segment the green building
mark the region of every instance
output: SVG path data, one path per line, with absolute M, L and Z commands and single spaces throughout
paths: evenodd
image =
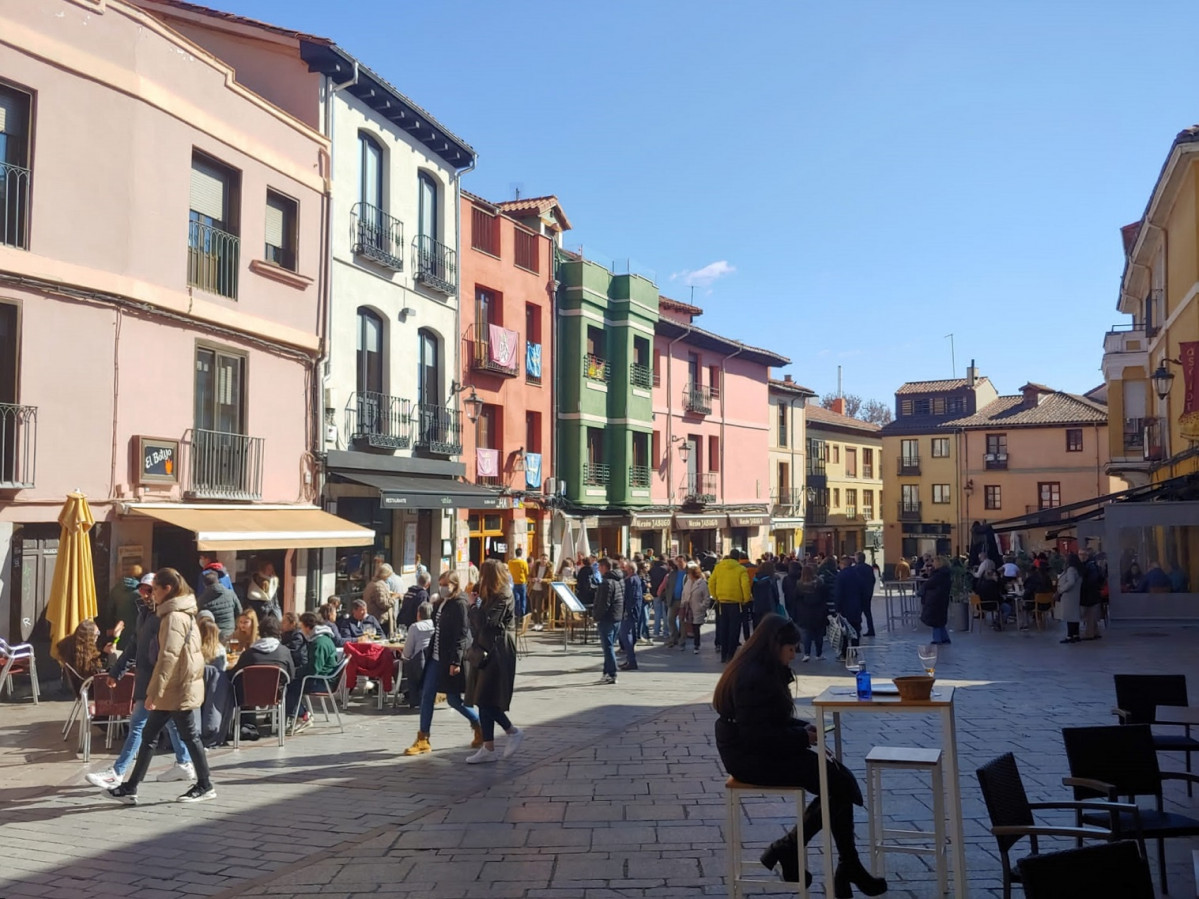
M 565 497 L 568 512 L 583 518 L 594 551 L 622 552 L 622 526 L 628 523 L 630 510 L 650 504 L 652 426 L 652 357 L 655 325 L 659 317 L 658 288 L 651 280 L 636 274 L 614 274 L 600 264 L 569 254 L 560 262 L 555 363 L 557 374 L 557 457 L 555 470 L 566 485 Z

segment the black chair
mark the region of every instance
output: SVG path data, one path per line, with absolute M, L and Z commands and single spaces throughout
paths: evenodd
M 1021 871 L 1012 866 L 1008 851 L 1027 835 L 1033 855 L 1039 852 L 1038 836 L 1050 836 L 1108 840 L 1112 839 L 1116 814 L 1122 812 L 1136 815 L 1136 806 L 1112 801 L 1083 800 L 1030 804 L 1013 755 L 1009 751 L 976 770 L 991 823 L 991 833 L 996 837 L 1003 869 L 1004 899 L 1010 899 L 1012 883 L 1022 881 Z M 1107 811 L 1108 827 L 1077 824 L 1073 826 L 1036 825 L 1033 810 L 1070 809 L 1079 812 L 1084 810 Z
M 1130 841 L 1118 841 L 1057 852 L 1041 854 L 1020 860 L 1019 867 L 1026 899 L 1061 899 L 1065 897 L 1093 897 L 1110 896 L 1125 899 L 1156 899 L 1149 866 L 1137 843 Z
M 1199 776 L 1188 773 L 1160 772 L 1152 734 L 1148 724 L 1101 727 L 1064 728 L 1062 732 L 1071 775 L 1063 783 L 1074 788 L 1076 800 L 1099 795 L 1111 801 L 1123 795 L 1133 801 L 1139 796 L 1154 796 L 1156 803 L 1153 809 L 1141 808 L 1136 815 L 1120 812 L 1115 823 L 1118 837 L 1137 835 L 1142 839 L 1156 839 L 1158 846 L 1158 859 L 1162 893 L 1168 893 L 1164 841 L 1170 838 L 1199 836 L 1199 819 L 1164 811 L 1162 781 L 1173 779 L 1195 781 Z M 1079 823 L 1102 826 L 1105 817 L 1079 810 Z
M 1117 708 L 1112 710 L 1122 724 L 1157 725 L 1157 708 L 1161 706 L 1184 707 L 1189 706 L 1185 675 L 1126 675 L 1114 674 Z M 1186 772 L 1191 773 L 1191 753 L 1199 751 L 1199 740 L 1192 738 L 1190 725 L 1164 725 L 1183 728 L 1185 733 L 1154 733 L 1153 738 L 1157 752 L 1179 752 L 1184 754 Z M 1187 788 L 1188 797 L 1193 796 L 1193 785 L 1188 781 Z

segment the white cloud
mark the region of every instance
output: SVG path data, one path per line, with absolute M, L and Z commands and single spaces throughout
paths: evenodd
M 717 279 L 735 272 L 736 268 L 724 260 L 720 260 L 693 271 L 685 270 L 671 275 L 671 281 L 681 280 L 684 285 L 706 288 L 712 285 Z

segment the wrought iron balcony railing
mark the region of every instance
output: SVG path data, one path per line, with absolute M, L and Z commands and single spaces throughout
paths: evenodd
M 0 404 L 0 489 L 14 489 L 35 487 L 37 445 L 37 407 L 33 406 L 10 404 Z
M 403 271 L 403 223 L 370 204 L 359 202 L 351 208 L 351 222 L 353 238 L 352 253 L 368 258 L 382 266 L 397 271 Z
M 412 243 L 415 280 L 434 290 L 450 296 L 455 292 L 457 283 L 456 254 L 454 249 L 428 236 L 418 235 Z
M 611 377 L 611 367 L 608 361 L 594 354 L 583 354 L 583 369 L 584 379 L 607 382 Z
M 461 453 L 462 447 L 460 411 L 433 404 L 416 404 L 414 419 L 415 430 L 414 446 L 431 453 L 442 455 L 455 455 Z
M 21 249 L 28 249 L 28 223 L 31 174 L 30 169 L 0 161 L 0 244 Z
M 363 391 L 352 395 L 347 411 L 346 429 L 352 441 L 364 443 L 369 446 L 384 449 L 408 449 L 412 442 L 412 403 L 406 399 L 371 391 Z
M 651 476 L 652 469 L 647 466 L 631 466 L 629 470 L 629 484 L 630 488 L 650 488 Z
M 264 438 L 204 429 L 193 429 L 191 433 L 190 458 L 187 486 L 188 495 L 199 498 L 242 500 L 256 500 L 261 498 L 264 448 Z
M 906 502 L 901 500 L 898 504 L 898 517 L 900 521 L 920 521 L 922 514 L 922 503 L 918 501 L 910 501 Z
M 492 327 L 485 325 L 476 325 L 473 344 L 472 365 L 475 370 L 516 377 L 525 361 L 519 358 L 520 341 L 518 332 L 506 329 L 500 329 L 503 339 L 510 342 L 510 347 L 491 341 Z
M 795 508 L 802 506 L 804 494 L 804 490 L 800 488 L 776 487 L 771 490 L 770 498 L 773 504 L 780 507 Z
M 1147 418 L 1125 418 L 1123 429 L 1123 447 L 1126 452 L 1132 451 L 1139 455 L 1143 451 L 1145 436 L 1145 425 Z
M 818 526 L 827 524 L 828 519 L 829 509 L 827 505 L 808 504 L 805 515 L 805 525 L 814 525 Z
M 583 486 L 607 486 L 609 482 L 610 472 L 608 465 L 599 463 L 584 463 L 582 472 L 583 482 Z
M 903 476 L 919 476 L 921 473 L 921 467 L 919 455 L 908 455 L 897 458 L 897 465 L 898 475 Z
M 203 290 L 233 299 L 237 298 L 240 241 L 238 236 L 192 219 L 189 223 L 188 263 L 188 284 Z
M 719 394 L 716 388 L 690 382 L 684 389 L 683 401 L 686 411 L 708 415 L 712 410 L 713 399 Z
M 650 367 L 639 363 L 632 363 L 630 366 L 630 386 L 648 389 L 652 387 L 652 373 Z
M 806 467 L 806 471 L 809 476 L 826 476 L 826 463 L 822 458 L 816 457 L 810 454 L 807 460 Z
M 984 454 L 984 461 L 985 469 L 990 470 L 1006 470 L 1008 467 L 1008 455 L 1005 450 L 1004 452 L 988 453 Z
M 687 473 L 681 488 L 684 503 L 703 504 L 716 502 L 717 474 L 713 472 L 704 472 L 702 473 Z

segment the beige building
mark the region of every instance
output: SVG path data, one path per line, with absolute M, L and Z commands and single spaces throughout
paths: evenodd
M 770 549 L 778 554 L 800 549 L 804 546 L 805 508 L 804 498 L 807 484 L 805 411 L 807 402 L 816 395 L 814 391 L 796 384 L 788 374 L 783 380 L 769 379 L 770 424 L 769 441 L 770 526 Z
M 812 467 L 808 481 L 809 517 L 804 538 L 807 548 L 820 553 L 841 555 L 865 551 L 881 566 L 883 562 L 883 443 L 880 426 L 844 414 L 844 400 L 838 399 L 831 410 L 813 404 L 805 407 L 807 441 Z

